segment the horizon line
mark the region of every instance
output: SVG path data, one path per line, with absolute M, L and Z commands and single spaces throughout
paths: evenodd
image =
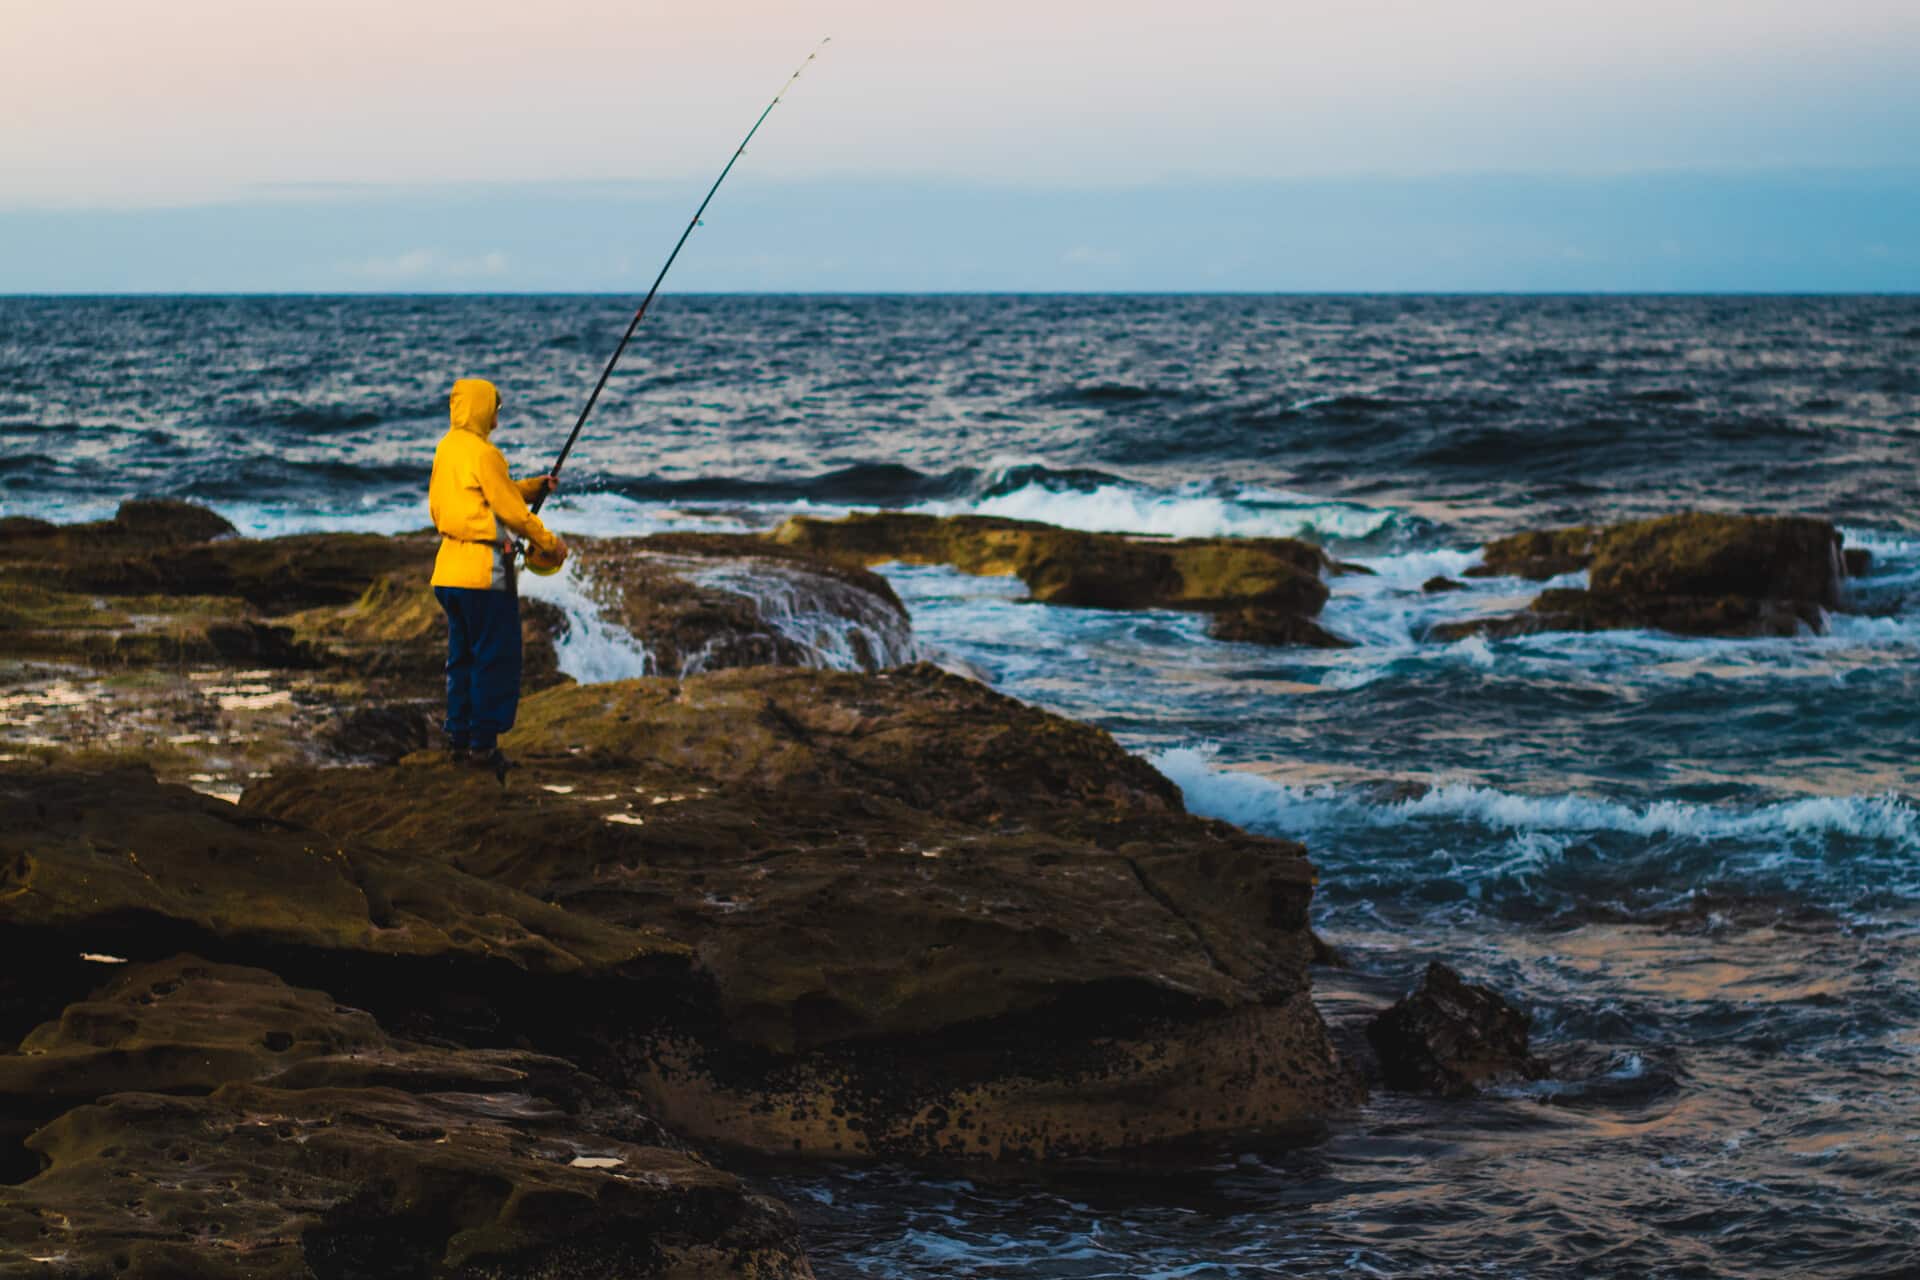
M 1755 287 L 1751 289 L 1413 289 L 976 289 L 759 290 L 755 289 L 660 290 L 660 297 L 703 298 L 1006 298 L 1093 297 L 1116 298 L 1490 298 L 1875 298 L 1898 299 L 1920 298 L 1920 289 L 1869 289 L 1781 290 Z M 643 291 L 563 289 L 503 289 L 487 290 L 151 290 L 0 291 L 0 301 L 120 300 L 125 299 L 392 299 L 575 298 L 615 299 L 638 298 Z

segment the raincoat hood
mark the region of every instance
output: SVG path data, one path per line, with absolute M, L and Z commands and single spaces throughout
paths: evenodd
M 500 397 L 495 385 L 485 379 L 460 379 L 454 383 L 450 396 L 450 420 L 452 429 L 470 432 L 484 438 L 488 437 L 496 426 Z
M 491 590 L 514 590 L 512 536 L 524 539 L 544 557 L 556 562 L 565 558 L 564 546 L 528 507 L 546 488 L 544 476 L 516 483 L 500 450 L 487 438 L 497 424 L 500 398 L 495 385 L 482 379 L 461 379 L 453 385 L 449 399 L 450 428 L 436 446 L 428 496 L 429 512 L 442 538 L 432 581 L 433 586 Z

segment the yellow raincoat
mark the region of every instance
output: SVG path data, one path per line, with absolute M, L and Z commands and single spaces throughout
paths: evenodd
M 528 508 L 528 501 L 539 492 L 540 480 L 512 481 L 503 454 L 487 439 L 496 425 L 500 398 L 494 384 L 480 379 L 462 379 L 455 382 L 450 397 L 450 429 L 436 447 L 429 494 L 430 516 L 442 536 L 431 585 L 478 589 L 505 589 L 513 585 L 510 533 L 527 539 L 542 551 L 553 552 L 558 540 Z

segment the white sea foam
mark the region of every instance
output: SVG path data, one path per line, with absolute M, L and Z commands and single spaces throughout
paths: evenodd
M 1480 559 L 1479 551 L 1446 549 L 1353 559 L 1369 573 L 1336 575 L 1328 581 L 1331 593 L 1320 620 L 1325 627 L 1362 648 L 1353 665 L 1360 676 L 1380 657 L 1403 655 L 1416 649 L 1434 623 L 1522 609 L 1530 595 L 1511 579 L 1467 579 L 1462 590 L 1433 593 L 1422 591 L 1423 584 L 1436 576 L 1457 580 Z
M 567 534 L 594 536 L 642 536 L 668 530 L 742 532 L 776 523 L 780 510 L 705 508 L 690 510 L 605 492 L 563 493 L 542 511 L 542 520 Z M 214 502 L 205 504 L 232 523 L 241 535 L 260 538 L 319 532 L 398 534 L 431 530 L 431 519 L 423 496 L 417 501 L 398 502 L 385 498 L 322 505 L 291 502 Z M 0 506 L 0 514 L 28 514 L 62 523 L 110 519 L 120 504 L 116 499 L 96 502 L 64 500 L 30 511 Z M 795 504 L 792 510 L 831 517 L 846 514 L 848 509 Z
M 1481 562 L 1482 550 L 1477 548 L 1471 550 L 1437 549 L 1382 556 L 1352 558 L 1352 562 L 1370 571 L 1366 574 L 1346 576 L 1336 579 L 1336 588 L 1360 595 L 1377 595 L 1392 591 L 1416 591 L 1432 578 L 1441 577 L 1459 580 L 1471 568 Z
M 1840 666 L 1882 661 L 1920 645 L 1920 612 L 1877 616 L 1841 613 L 1828 616 L 1825 632 L 1791 637 L 1688 637 L 1653 631 L 1547 632 L 1492 643 L 1479 636 L 1446 645 L 1424 641 L 1435 624 L 1518 613 L 1543 589 L 1586 587 L 1586 573 L 1571 573 L 1540 584 L 1512 578 L 1465 578 L 1463 574 L 1481 559 L 1481 551 L 1439 550 L 1355 559 L 1374 574 L 1334 577 L 1321 623 L 1361 647 L 1343 653 L 1324 681 L 1329 687 L 1352 688 L 1370 683 L 1407 661 L 1437 664 L 1467 663 L 1483 670 L 1545 676 L 1574 669 L 1626 673 L 1649 680 L 1788 676 L 1827 678 Z M 1920 577 L 1920 541 L 1868 534 L 1859 541 L 1876 549 L 1872 584 L 1897 586 L 1908 577 Z M 1434 575 L 1462 581 L 1465 589 L 1428 595 L 1419 586 Z
M 1910 801 L 1893 794 L 1806 798 L 1744 809 L 1666 800 L 1638 806 L 1581 795 L 1534 796 L 1469 785 L 1442 785 L 1414 798 L 1379 804 L 1356 792 L 1329 786 L 1299 787 L 1243 771 L 1217 768 L 1210 747 L 1181 747 L 1151 753 L 1149 761 L 1180 787 L 1192 811 L 1258 830 L 1292 834 L 1334 828 L 1403 826 L 1434 821 L 1456 821 L 1505 832 L 1568 833 L 1616 832 L 1645 837 L 1673 837 L 1696 840 L 1834 835 L 1893 843 L 1909 851 L 1920 852 L 1920 813 Z
M 1317 540 L 1360 540 L 1380 532 L 1397 518 L 1393 511 L 1278 490 L 1247 488 L 1226 496 L 1205 492 L 1195 485 L 1170 492 L 1121 483 L 1103 484 L 1089 490 L 1062 490 L 1031 482 L 1012 491 L 978 499 L 924 503 L 913 509 L 930 514 L 979 514 L 1038 521 L 1079 530 L 1184 537 L 1302 537 Z
M 546 577 L 522 573 L 520 580 L 523 595 L 557 605 L 565 615 L 569 627 L 556 646 L 560 671 L 583 683 L 600 683 L 655 674 L 656 664 L 646 647 L 620 625 L 610 621 L 571 562 L 557 574 Z
M 761 620 L 805 652 L 810 666 L 855 672 L 913 663 L 918 656 L 910 622 L 886 602 L 867 590 L 816 573 L 790 570 L 775 563 L 724 565 L 696 572 L 691 579 L 698 584 L 750 599 Z M 700 668 L 690 662 L 688 673 Z
M 1845 547 L 1868 550 L 1876 559 L 1920 559 L 1920 541 L 1905 533 L 1840 526 Z
M 1909 615 L 1878 617 L 1840 614 L 1830 616 L 1828 633 L 1820 639 L 1836 644 L 1864 647 L 1897 647 L 1906 648 L 1920 646 L 1920 617 Z

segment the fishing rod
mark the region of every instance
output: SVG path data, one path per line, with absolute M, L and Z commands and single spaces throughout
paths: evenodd
M 755 121 L 723 168 L 685 228 L 628 325 L 624 334 L 601 373 L 563 446 L 547 474 L 555 482 L 616 365 L 648 310 L 679 253 L 700 223 L 706 208 L 760 127 L 806 69 L 831 40 L 823 39 L 788 79 Z M 551 485 L 531 503 L 531 510 L 537 513 L 553 489 Z

